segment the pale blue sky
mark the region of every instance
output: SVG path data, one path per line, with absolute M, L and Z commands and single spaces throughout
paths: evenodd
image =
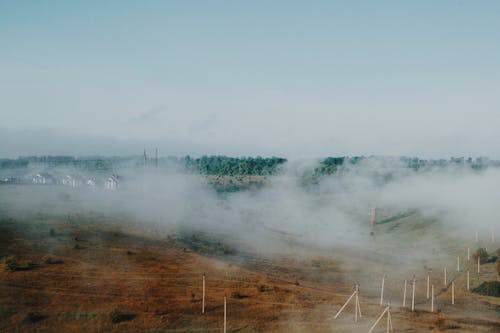
M 0 157 L 20 154 L 65 153 L 77 154 L 132 153 L 142 145 L 159 146 L 163 154 L 205 154 L 310 156 L 369 154 L 437 156 L 463 155 L 500 157 L 500 1 L 105 1 L 0 1 L 0 106 L 2 139 L 13 143 L 23 135 L 23 145 L 0 145 Z M 72 144 L 53 144 L 59 140 L 44 142 L 41 133 L 48 133 Z M 101 138 L 110 138 L 104 146 L 84 144 L 87 140 L 98 143 Z

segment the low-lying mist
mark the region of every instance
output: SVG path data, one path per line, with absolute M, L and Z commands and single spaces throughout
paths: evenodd
M 500 170 L 492 168 L 480 171 L 463 168 L 446 168 L 417 171 L 410 170 L 396 159 L 381 159 L 368 159 L 356 165 L 346 166 L 333 175 L 316 177 L 313 181 L 304 179 L 303 175 L 316 167 L 317 161 L 290 161 L 281 175 L 268 176 L 262 187 L 221 194 L 212 188 L 205 176 L 183 173 L 176 170 L 168 172 L 142 168 L 117 170 L 122 180 L 117 191 L 107 191 L 97 188 L 32 185 L 2 185 L 1 191 L 2 203 L 1 209 L 9 213 L 46 211 L 53 215 L 60 214 L 95 212 L 116 216 L 122 216 L 141 222 L 182 230 L 211 233 L 230 243 L 262 252 L 289 252 L 297 245 L 328 249 L 349 246 L 362 248 L 369 245 L 373 236 L 369 222 L 371 209 L 377 207 L 377 219 L 382 220 L 407 212 L 417 212 L 423 218 L 437 219 L 447 228 L 465 233 L 477 230 L 482 236 L 498 230 L 500 217 L 499 202 Z M 422 242 L 422 239 L 414 239 L 409 242 Z

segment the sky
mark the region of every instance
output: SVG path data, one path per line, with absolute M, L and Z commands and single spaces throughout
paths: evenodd
M 479 156 L 500 157 L 500 1 L 192 1 L 0 1 L 0 157 L 49 154 L 104 155 L 140 154 L 144 148 L 152 151 L 158 146 L 161 155 L 199 155 L 208 154 L 282 156 L 290 158 L 354 155 L 401 155 L 426 157 Z

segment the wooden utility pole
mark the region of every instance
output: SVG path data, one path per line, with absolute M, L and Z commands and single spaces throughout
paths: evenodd
M 357 322 L 358 318 L 358 313 L 360 318 L 362 316 L 359 301 L 359 287 L 360 286 L 356 285 L 356 289 L 355 304 L 355 322 Z
M 393 330 L 392 321 L 390 313 L 390 304 L 387 305 L 387 306 L 375 322 L 372 326 L 368 332 L 369 333 L 371 333 L 386 313 L 387 313 L 388 317 L 387 322 L 387 333 L 392 332 Z
M 426 294 L 426 298 L 429 299 L 430 279 L 430 275 L 428 272 L 427 279 L 427 283 Z
M 416 281 L 415 277 L 413 277 L 413 281 L 412 296 L 412 312 L 414 311 L 415 301 L 415 291 Z
M 384 291 L 385 279 L 386 275 L 384 274 L 382 278 L 381 288 L 380 305 L 381 307 L 383 304 Z
M 227 311 L 226 302 L 226 296 L 224 296 L 224 333 L 226 333 L 226 315 Z
M 454 281 L 452 281 L 452 305 L 456 304 L 455 303 L 455 290 Z
M 434 312 L 434 285 L 432 285 L 431 294 L 432 292 L 431 299 L 431 312 Z
M 202 280 L 202 314 L 204 314 L 205 310 L 205 273 L 203 273 Z
M 407 306 L 406 305 L 406 295 L 407 285 L 407 281 L 405 278 L 404 283 L 404 287 L 403 302 L 403 307 Z
M 362 316 L 359 301 L 359 285 L 356 285 L 353 293 L 347 300 L 335 315 L 333 319 L 337 319 L 338 317 L 354 296 L 355 298 L 355 322 L 357 322 L 358 318 L 358 314 L 360 318 Z

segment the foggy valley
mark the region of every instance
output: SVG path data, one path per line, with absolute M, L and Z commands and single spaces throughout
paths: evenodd
M 56 300 L 66 294 L 66 287 L 51 292 L 51 281 L 43 278 L 52 261 L 61 262 L 60 266 L 77 262 L 88 262 L 71 269 L 94 284 L 90 266 L 100 267 L 102 260 L 112 260 L 112 266 L 126 267 L 125 282 L 131 273 L 147 277 L 157 276 L 169 288 L 169 280 L 161 272 L 147 273 L 148 269 L 164 269 L 161 251 L 181 251 L 182 255 L 195 256 L 218 274 L 227 274 L 218 284 L 217 290 L 233 294 L 230 305 L 242 297 L 249 303 L 253 298 L 260 305 L 259 297 L 227 282 L 246 277 L 230 270 L 246 270 L 263 275 L 268 284 L 288 283 L 297 288 L 324 288 L 326 293 L 310 312 L 299 300 L 277 302 L 281 304 L 295 304 L 302 316 L 326 315 L 324 323 L 336 328 L 333 318 L 342 295 L 355 283 L 360 285 L 364 302 L 376 304 L 382 276 L 387 275 L 385 298 L 395 306 L 401 306 L 401 282 L 416 276 L 421 284 L 417 292 L 417 309 L 427 311 L 428 302 L 423 295 L 427 273 L 437 285 L 445 266 L 458 284 L 466 269 L 474 269 L 470 260 L 480 246 L 496 259 L 499 212 L 497 208 L 500 173 L 498 162 L 486 159 L 427 160 L 401 157 L 346 157 L 288 161 L 280 158 L 230 158 L 223 156 L 175 158 L 145 157 L 83 158 L 59 157 L 38 157 L 3 160 L 0 208 L 4 237 L 17 236 L 4 240 L 3 259 L 7 285 L 12 286 L 17 279 L 37 278 L 38 292 L 55 294 Z M 119 289 L 112 303 L 119 303 L 111 309 L 103 308 L 102 312 L 117 310 L 146 318 L 151 311 L 124 304 L 128 291 Z M 198 284 L 175 291 L 181 298 L 165 307 L 176 306 L 185 296 L 187 309 L 199 310 Z M 172 327 L 197 327 L 197 320 L 190 320 L 190 325 L 178 320 L 191 315 L 154 309 L 156 320 L 173 320 Z M 254 322 L 238 316 L 231 326 L 280 330 L 290 326 L 273 321 L 267 326 L 258 318 Z M 85 325 L 103 322 L 100 329 L 109 330 L 117 328 L 101 314 Z M 42 311 L 46 325 L 62 320 L 57 313 Z M 195 265 L 186 272 L 194 280 L 206 271 Z M 447 312 L 446 288 L 435 307 Z M 257 281 L 253 288 L 275 288 L 269 304 L 274 304 L 280 296 L 277 287 L 259 287 Z M 120 288 L 112 278 L 110 286 L 95 285 L 94 291 Z M 152 267 L 141 268 L 130 263 L 130 258 L 137 258 L 143 266 L 150 260 Z M 494 263 L 486 264 L 489 277 L 496 281 Z M 498 301 L 490 301 L 493 308 L 481 312 L 492 319 L 496 316 L 493 304 Z M 462 270 L 454 274 L 456 255 L 462 259 Z M 307 324 L 297 324 L 294 312 L 292 326 L 307 330 Z M 488 331 L 496 322 L 486 322 L 479 325 Z M 400 315 L 393 313 L 395 321 L 403 320 L 404 312 Z M 285 311 L 278 311 L 277 317 L 293 315 Z M 450 315 L 447 323 L 458 323 L 457 319 Z M 473 278 L 472 286 L 478 287 L 481 280 Z M 118 251 L 103 258 L 103 251 Z M 70 330 L 71 323 L 65 321 L 60 324 Z M 221 322 L 214 322 L 207 327 L 217 327 Z M 138 320 L 129 320 L 133 328 Z M 81 317 L 75 321 L 83 325 Z
M 500 1 L 223 1 L 132 0 L 78 1 L 0 1 L 0 332 L 170 333 L 199 332 L 238 333 L 269 332 L 277 333 L 420 332 L 499 333 L 500 323 Z

